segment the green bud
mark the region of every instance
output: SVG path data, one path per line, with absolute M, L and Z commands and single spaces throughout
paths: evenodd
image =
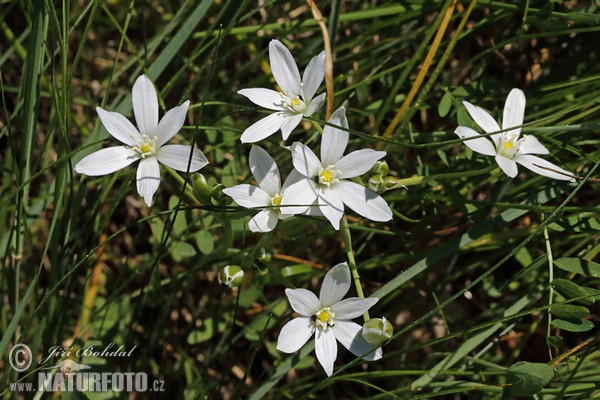
M 393 333 L 393 328 L 390 322 L 385 319 L 387 318 L 383 317 L 381 318 L 376 318 L 370 319 L 363 325 L 362 332 L 362 336 L 367 342 L 373 346 L 378 346 L 390 339 Z
M 223 194 L 223 190 L 225 186 L 221 184 L 216 184 L 211 190 L 211 195 L 218 203 L 223 205 L 227 205 L 231 204 L 232 200 L 230 197 Z
M 244 272 L 240 266 L 234 265 L 229 265 L 224 267 L 219 276 L 222 285 L 226 286 L 230 288 L 234 288 L 240 286 L 243 280 L 244 276 Z
M 381 193 L 385 191 L 386 181 L 385 183 L 384 177 L 380 174 L 375 174 L 370 177 L 368 183 L 368 187 L 372 190 L 377 193 Z
M 270 263 L 272 259 L 272 254 L 264 247 L 260 249 L 260 253 L 261 253 L 258 259 L 262 264 L 268 264 Z
M 388 175 L 389 171 L 389 167 L 386 161 L 377 161 L 373 166 L 370 171 L 371 174 L 378 174 L 383 176 L 381 177 L 385 177 Z
M 401 183 L 399 179 L 394 177 L 389 176 L 385 178 L 385 187 L 384 191 L 400 188 L 405 188 L 406 190 L 406 186 Z
M 192 186 L 194 195 L 200 202 L 204 204 L 209 203 L 210 205 L 211 199 L 211 190 L 208 185 L 205 177 L 199 173 L 195 173 L 192 178 Z

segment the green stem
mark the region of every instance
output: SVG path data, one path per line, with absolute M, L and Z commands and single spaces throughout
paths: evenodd
M 552 250 L 549 238 L 548 229 L 545 227 L 543 232 L 545 241 L 548 258 L 549 281 L 548 284 L 549 289 L 548 312 L 547 338 L 551 336 L 551 324 L 552 320 L 551 307 L 553 303 L 554 294 L 554 290 L 552 285 L 553 277 L 553 259 Z M 548 345 L 549 356 L 551 360 L 553 358 L 552 353 L 551 347 Z
M 350 268 L 355 287 L 359 298 L 363 298 L 365 297 L 363 292 L 359 274 L 357 268 L 352 248 L 352 244 L 350 230 L 349 226 L 348 221 L 344 213 L 341 220 L 340 231 L 345 247 L 348 260 L 348 264 Z M 365 322 L 370 319 L 368 311 L 366 311 L 363 316 Z
M 405 186 L 411 186 L 426 183 L 433 180 L 455 179 L 457 178 L 473 176 L 482 175 L 488 173 L 496 168 L 496 165 L 491 165 L 487 167 L 482 169 L 470 171 L 455 172 L 451 173 L 439 174 L 427 176 L 420 176 L 402 179 L 399 179 L 397 182 Z

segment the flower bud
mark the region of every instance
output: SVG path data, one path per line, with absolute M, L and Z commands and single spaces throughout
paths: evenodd
M 368 183 L 368 187 L 372 190 L 377 193 L 381 193 L 385 191 L 386 184 L 386 180 L 384 178 L 381 174 L 375 174 L 370 177 Z
M 393 177 L 389 176 L 385 178 L 385 191 L 399 188 L 403 188 L 406 189 L 406 186 L 401 183 L 400 184 L 400 179 Z
M 381 318 L 376 318 L 370 319 L 363 325 L 362 332 L 362 336 L 367 342 L 373 346 L 378 346 L 390 339 L 393 333 L 393 328 L 390 322 L 385 319 L 387 318 L 383 317 Z
M 205 177 L 199 173 L 195 173 L 192 178 L 192 186 L 194 195 L 201 203 L 206 204 L 206 203 L 210 204 L 211 200 L 211 190 L 208 185 Z
M 259 261 L 263 264 L 268 264 L 271 262 L 272 258 L 272 254 L 266 248 L 262 247 L 260 250 L 260 255 L 258 258 Z
M 378 174 L 383 176 L 381 177 L 385 177 L 388 175 L 389 171 L 389 167 L 386 161 L 377 161 L 373 166 L 370 171 L 370 173 L 375 175 Z
M 240 286 L 243 280 L 244 276 L 244 272 L 240 266 L 234 265 L 229 265 L 224 267 L 219 276 L 222 285 L 226 286 L 230 288 L 234 288 Z
M 223 205 L 227 205 L 231 204 L 232 200 L 232 198 L 223 194 L 223 190 L 225 186 L 221 184 L 216 184 L 211 190 L 211 195 L 218 203 Z

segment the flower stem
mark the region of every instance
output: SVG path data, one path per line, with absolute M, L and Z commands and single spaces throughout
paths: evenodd
M 350 231 L 348 221 L 344 213 L 341 220 L 340 231 L 344 244 L 346 251 L 348 262 L 358 297 L 363 298 L 365 297 L 362 288 L 352 248 L 352 244 Z M 370 319 L 368 311 L 366 311 L 363 316 L 365 322 Z
M 428 176 L 419 176 L 397 180 L 399 181 L 397 182 L 405 186 L 411 186 L 426 183 L 433 180 L 456 179 L 456 178 L 481 175 L 488 173 L 497 167 L 495 165 L 491 165 L 487 167 L 482 169 L 471 171 L 466 171 L 449 173 L 432 175 Z
M 548 259 L 548 269 L 549 273 L 548 284 L 549 291 L 548 308 L 548 316 L 547 337 L 550 337 L 552 332 L 551 331 L 552 318 L 551 309 L 553 303 L 554 297 L 554 289 L 552 285 L 552 281 L 554 280 L 553 267 L 553 258 L 551 245 L 547 228 L 544 228 L 544 239 L 545 241 Z M 553 358 L 551 346 L 548 346 L 549 356 L 551 360 Z

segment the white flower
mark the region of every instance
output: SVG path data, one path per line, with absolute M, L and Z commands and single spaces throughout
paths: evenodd
M 260 147 L 256 146 L 252 146 L 249 157 L 249 163 L 250 169 L 258 185 L 242 184 L 229 188 L 224 189 L 223 193 L 233 198 L 240 206 L 248 208 L 258 208 L 262 209 L 249 222 L 249 229 L 253 232 L 267 232 L 274 229 L 279 219 L 291 218 L 292 214 L 282 213 L 279 207 L 285 190 L 288 185 L 298 180 L 300 176 L 291 173 L 282 188 L 279 171 L 276 163 L 266 151 Z
M 335 229 L 339 229 L 340 221 L 344 211 L 344 203 L 357 213 L 368 219 L 375 221 L 387 221 L 392 219 L 392 212 L 384 199 L 371 190 L 347 179 L 356 177 L 369 171 L 376 161 L 385 156 L 386 152 L 369 149 L 365 149 L 354 151 L 343 157 L 349 138 L 348 131 L 327 125 L 323 131 L 321 143 L 321 161 L 310 148 L 298 142 L 293 143 L 291 147 L 293 164 L 296 170 L 302 175 L 302 179 L 288 187 L 285 193 L 281 205 L 286 207 L 286 212 L 293 214 L 299 214 L 305 212 L 315 203 L 319 211 L 330 221 Z M 336 110 L 329 121 L 330 123 L 348 129 L 348 124 L 345 114 L 345 107 Z
M 526 99 L 522 90 L 516 88 L 511 90 L 506 101 L 503 114 L 502 129 L 488 112 L 465 101 L 463 103 L 473 120 L 487 133 L 494 133 L 487 138 L 483 137 L 463 141 L 469 148 L 478 153 L 495 157 L 497 164 L 509 177 L 514 178 L 518 172 L 517 163 L 541 175 L 560 180 L 574 181 L 573 175 L 567 171 L 543 159 L 531 154 L 548 154 L 549 152 L 535 137 L 526 135 L 519 138 L 523 122 Z M 465 139 L 480 136 L 478 132 L 468 127 L 460 126 L 454 131 L 461 139 Z
M 351 277 L 349 269 L 346 263 L 339 263 L 325 275 L 318 299 L 311 291 L 304 289 L 286 289 L 286 294 L 293 310 L 301 315 L 284 325 L 278 339 L 277 349 L 286 353 L 292 353 L 300 349 L 310 338 L 314 332 L 316 357 L 329 377 L 333 372 L 333 365 L 337 355 L 337 345 L 336 340 L 358 357 L 372 348 L 361 335 L 362 327 L 351 320 L 362 315 L 377 302 L 379 298 L 369 298 L 365 299 L 355 297 L 342 300 L 349 290 L 351 283 Z M 363 358 L 369 361 L 379 360 L 382 356 L 382 351 L 380 347 Z
M 151 205 L 153 196 L 159 186 L 160 174 L 159 162 L 178 171 L 187 172 L 197 171 L 206 165 L 208 161 L 201 151 L 186 145 L 163 145 L 168 141 L 181 129 L 185 121 L 185 116 L 190 103 L 189 101 L 168 111 L 159 122 L 158 117 L 159 111 L 158 100 L 155 88 L 147 76 L 143 75 L 138 77 L 133 87 L 132 94 L 133 110 L 139 130 L 134 127 L 129 120 L 119 113 L 107 111 L 97 106 L 96 110 L 103 124 L 109 133 L 126 145 L 102 149 L 87 156 L 77 163 L 75 167 L 76 172 L 92 176 L 99 176 L 109 174 L 121 169 L 138 160 L 141 160 L 137 170 L 137 191 L 144 199 L 147 205 Z
M 319 109 L 325 98 L 325 93 L 313 98 L 324 77 L 325 69 L 325 52 L 322 52 L 311 60 L 305 70 L 301 81 L 298 68 L 289 50 L 279 40 L 272 40 L 269 45 L 269 55 L 271 69 L 276 82 L 280 88 L 281 92 L 269 89 L 261 88 L 242 89 L 237 92 L 246 97 L 254 103 L 258 105 L 276 112 L 258 121 L 246 129 L 241 136 L 242 143 L 253 143 L 261 140 L 281 129 L 284 141 L 288 138 L 293 129 L 297 127 L 304 116 L 309 116 Z

